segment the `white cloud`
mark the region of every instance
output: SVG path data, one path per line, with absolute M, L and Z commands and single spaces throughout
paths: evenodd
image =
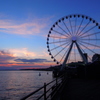
M 36 53 L 34 52 L 29 51 L 27 48 L 22 48 L 20 49 L 9 49 L 9 53 L 10 52 L 16 57 L 35 57 L 36 55 Z
M 49 18 L 42 18 L 40 19 L 33 19 L 30 21 L 26 21 L 18 23 L 17 21 L 13 20 L 8 20 L 6 19 L 0 20 L 0 32 L 4 32 L 12 34 L 28 35 L 32 35 L 36 34 L 43 33 L 46 28 L 47 28 L 48 24 Z
M 8 51 L 12 54 L 13 54 L 14 57 L 29 58 L 45 58 L 43 57 L 48 58 L 49 58 L 49 54 L 45 51 L 47 50 L 43 50 L 39 52 L 34 52 L 27 49 L 29 48 L 21 48 L 19 49 L 9 49 Z

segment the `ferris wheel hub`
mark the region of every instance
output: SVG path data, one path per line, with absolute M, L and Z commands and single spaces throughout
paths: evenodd
M 76 42 L 77 41 L 77 37 L 75 36 L 73 36 L 72 39 L 73 42 Z
M 71 41 L 75 43 L 76 41 L 77 40 L 73 40 Z

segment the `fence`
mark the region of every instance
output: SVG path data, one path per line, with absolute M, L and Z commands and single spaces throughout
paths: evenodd
M 56 95 L 62 91 L 64 86 L 65 86 L 65 85 L 67 81 L 67 75 L 65 74 L 61 75 L 63 76 L 58 77 L 52 81 L 48 83 L 44 83 L 44 86 L 41 87 L 35 91 L 26 96 L 19 100 L 25 100 L 31 97 L 32 95 L 32 99 L 36 100 L 34 99 L 39 100 L 55 100 L 54 97 L 55 99 Z M 42 89 L 42 94 L 41 92 L 39 96 L 38 94 L 38 96 L 34 98 L 33 95 L 34 95 L 39 92 L 41 91 Z

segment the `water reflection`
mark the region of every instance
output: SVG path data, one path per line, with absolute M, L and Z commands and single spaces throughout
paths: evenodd
M 48 72 L 42 71 L 41 72 L 41 76 L 39 76 L 39 72 L 37 71 L 0 71 L 0 95 L 1 100 L 17 100 L 31 92 L 42 86 L 43 86 L 44 82 L 50 82 L 52 79 L 52 72 L 49 72 L 48 76 L 47 73 Z

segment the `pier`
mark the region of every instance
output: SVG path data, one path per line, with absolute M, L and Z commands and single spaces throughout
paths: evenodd
M 65 88 L 63 92 L 64 93 L 61 97 L 60 100 L 100 100 L 100 80 L 96 79 L 78 79 L 73 78 L 69 79 L 68 83 Z
M 19 100 L 33 100 L 31 99 L 36 100 L 100 100 L 100 79 L 88 79 L 82 78 L 84 79 L 79 78 L 67 77 L 65 75 L 60 77 L 59 77 L 48 83 L 44 83 L 44 86 L 29 94 L 21 99 Z M 39 94 L 41 95 L 35 96 L 35 94 L 41 91 L 43 88 L 43 91 Z
M 62 94 L 63 89 L 64 91 L 65 86 L 68 82 L 68 78 L 65 72 L 64 74 L 59 77 L 57 77 L 52 81 L 48 83 L 44 83 L 44 86 L 43 86 L 29 94 L 20 99 L 21 100 L 55 100 L 59 98 L 60 98 L 61 95 L 58 94 Z
M 87 72 L 87 77 L 85 76 L 85 72 L 84 74 L 81 72 L 84 72 L 78 69 L 80 73 L 77 73 L 77 76 L 75 72 L 73 75 L 73 72 L 69 71 L 70 72 L 69 74 L 67 70 L 67 74 L 66 72 L 62 75 L 58 77 L 57 77 L 52 81 L 48 83 L 44 83 L 44 86 L 43 86 L 29 94 L 20 99 L 21 100 L 100 100 L 100 73 L 97 71 L 100 69 L 97 70 L 94 69 L 98 67 L 93 67 L 91 71 L 90 67 L 89 69 L 87 69 L 88 74 Z M 93 74 L 94 73 L 96 74 Z

